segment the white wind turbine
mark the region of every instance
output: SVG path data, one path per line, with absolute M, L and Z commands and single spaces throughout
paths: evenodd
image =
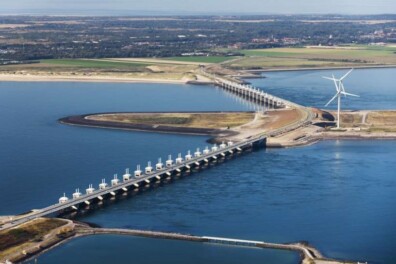
M 339 79 L 336 79 L 333 74 L 332 77 L 333 78 L 327 77 L 322 77 L 325 79 L 331 80 L 334 82 L 335 86 L 337 92 L 333 98 L 325 105 L 326 107 L 331 103 L 337 98 L 338 98 L 338 103 L 337 122 L 337 127 L 339 130 L 340 126 L 340 121 L 341 101 L 341 97 L 343 94 L 346 98 L 347 95 L 356 97 L 360 97 L 359 96 L 354 94 L 348 93 L 345 91 L 345 87 L 344 86 L 343 81 L 353 70 L 352 68 L 351 70 L 347 72 L 344 76 Z

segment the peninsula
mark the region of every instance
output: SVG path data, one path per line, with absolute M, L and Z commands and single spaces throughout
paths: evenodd
M 304 114 L 295 108 L 294 110 L 279 110 L 264 112 L 212 112 L 154 113 L 111 113 L 83 115 L 66 117 L 58 121 L 64 124 L 113 129 L 132 130 L 163 133 L 172 133 L 198 135 L 207 135 L 211 137 L 207 142 L 214 143 L 230 140 L 237 142 L 246 138 L 291 124 L 300 120 Z M 342 129 L 332 129 L 335 125 L 335 113 L 312 109 L 315 114 L 312 124 L 283 134 L 268 138 L 266 147 L 289 147 L 310 144 L 321 140 L 336 139 L 396 139 L 396 111 L 344 111 L 341 115 Z

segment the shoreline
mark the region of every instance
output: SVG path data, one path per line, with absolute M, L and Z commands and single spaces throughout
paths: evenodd
M 254 118 L 254 119 L 244 124 L 233 127 L 217 127 L 213 128 L 197 127 L 174 126 L 170 125 L 160 125 L 140 123 L 129 123 L 113 121 L 97 120 L 93 118 L 88 118 L 97 115 L 138 114 L 158 114 L 158 112 L 126 112 L 90 114 L 70 116 L 59 119 L 58 122 L 62 124 L 88 127 L 114 129 L 162 133 L 193 135 L 210 136 L 205 142 L 212 144 L 217 143 L 221 143 L 228 140 L 235 142 L 239 142 L 253 136 L 255 136 L 269 129 L 279 129 L 283 126 L 287 127 L 294 124 L 298 121 L 296 118 L 301 118 L 298 111 L 294 110 L 288 111 L 273 111 L 267 114 L 261 114 L 255 113 Z M 191 112 L 161 112 L 161 114 L 188 113 L 212 114 L 227 113 L 241 113 L 241 111 L 197 111 Z M 282 120 L 288 122 L 287 124 L 282 124 Z M 254 113 L 250 111 L 246 111 L 242 113 Z M 293 118 L 290 120 L 287 118 Z
M 172 79 L 137 78 L 131 77 L 127 78 L 123 77 L 109 76 L 80 76 L 60 75 L 56 76 L 50 75 L 14 74 L 6 74 L 0 73 L 0 82 L 81 82 L 104 83 L 136 83 L 145 84 L 143 83 L 152 84 L 181 84 L 204 85 L 213 85 L 214 83 L 207 80 L 194 80 Z M 258 75 L 259 74 L 269 72 L 282 72 L 305 71 L 335 70 L 341 70 L 354 68 L 355 69 L 377 69 L 396 68 L 396 65 L 365 65 L 355 66 L 351 65 L 351 66 L 318 67 L 310 67 L 306 68 L 302 67 L 290 68 L 279 68 L 257 69 L 248 70 L 240 69 L 232 69 L 235 71 L 241 73 L 233 76 L 239 79 L 260 79 L 266 77 Z M 258 74 L 255 77 L 254 74 Z
M 211 137 L 206 142 L 216 142 L 216 137 L 223 137 L 232 136 L 236 134 L 236 132 L 231 130 L 205 128 L 183 127 L 160 125 L 138 124 L 132 124 L 119 122 L 101 121 L 89 119 L 85 118 L 87 117 L 96 115 L 111 114 L 125 114 L 125 112 L 119 113 L 115 113 L 98 113 L 81 115 L 71 116 L 66 117 L 58 119 L 58 123 L 62 124 L 76 126 L 109 129 L 129 131 L 151 132 L 154 133 L 177 134 L 200 136 L 207 136 Z M 198 112 L 171 112 L 174 113 L 232 113 L 234 112 L 215 111 L 207 112 L 200 111 Z M 135 114 L 156 114 L 156 112 L 132 112 Z
M 105 76 L 101 77 L 85 76 L 75 76 L 61 75 L 57 76 L 37 75 L 27 75 L 5 74 L 0 74 L 0 82 L 81 82 L 104 83 L 134 83 L 149 84 L 153 83 L 164 84 L 188 84 L 189 80 L 162 79 L 138 78 L 128 78 Z
M 313 139 L 320 140 L 318 141 L 325 140 L 367 140 L 392 140 L 396 140 L 396 133 L 388 133 L 387 135 L 369 134 L 352 135 L 348 134 L 344 135 L 328 135 L 328 134 L 317 136 L 313 136 Z
M 346 134 L 336 134 L 337 132 L 317 131 L 321 129 L 312 125 L 308 129 L 312 129 L 310 134 L 303 134 L 304 131 L 298 130 L 292 132 L 288 134 L 283 135 L 277 138 L 271 138 L 267 139 L 267 148 L 281 148 L 300 147 L 309 146 L 318 143 L 322 141 L 339 140 L 369 141 L 386 140 L 396 140 L 396 133 L 390 132 L 372 133 L 357 132 L 350 133 L 346 132 L 342 132 Z M 291 136 L 293 138 L 287 138 Z

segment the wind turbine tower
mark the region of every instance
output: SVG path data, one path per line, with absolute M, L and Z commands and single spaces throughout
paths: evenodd
M 334 82 L 336 90 L 336 93 L 332 99 L 325 105 L 326 107 L 331 103 L 337 98 L 338 100 L 337 123 L 337 129 L 341 128 L 340 127 L 340 121 L 341 101 L 342 94 L 344 97 L 349 96 L 359 97 L 359 96 L 354 94 L 348 93 L 345 90 L 345 86 L 344 88 L 343 80 L 354 70 L 352 69 L 349 71 L 343 76 L 339 79 L 336 79 L 333 74 L 332 77 L 333 78 L 327 77 L 323 77 L 324 79 L 331 80 Z

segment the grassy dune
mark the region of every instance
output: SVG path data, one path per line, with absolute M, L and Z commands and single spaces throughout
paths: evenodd
M 91 120 L 118 122 L 134 124 L 164 125 L 179 127 L 202 128 L 218 128 L 233 127 L 245 124 L 253 120 L 254 118 L 254 113 L 244 113 L 239 113 L 169 113 L 137 114 L 132 113 L 118 114 L 92 115 L 87 118 Z
M 129 62 L 123 62 L 105 61 L 101 60 L 83 59 L 50 59 L 48 60 L 41 60 L 40 63 L 49 65 L 58 66 L 70 67 L 95 68 L 122 68 L 139 67 L 143 67 L 151 65 L 149 63 Z
M 191 65 L 175 64 L 164 62 L 159 63 L 158 60 L 152 61 L 148 60 L 136 61 L 108 59 L 49 59 L 47 60 L 42 60 L 38 63 L 0 66 L 0 74 L 7 74 L 17 76 L 31 76 L 47 78 L 47 76 L 53 77 L 80 78 L 97 78 L 132 79 L 143 79 L 148 81 L 152 80 L 154 81 L 159 80 L 183 82 L 190 80 L 195 80 L 195 75 L 192 73 L 199 65 Z

